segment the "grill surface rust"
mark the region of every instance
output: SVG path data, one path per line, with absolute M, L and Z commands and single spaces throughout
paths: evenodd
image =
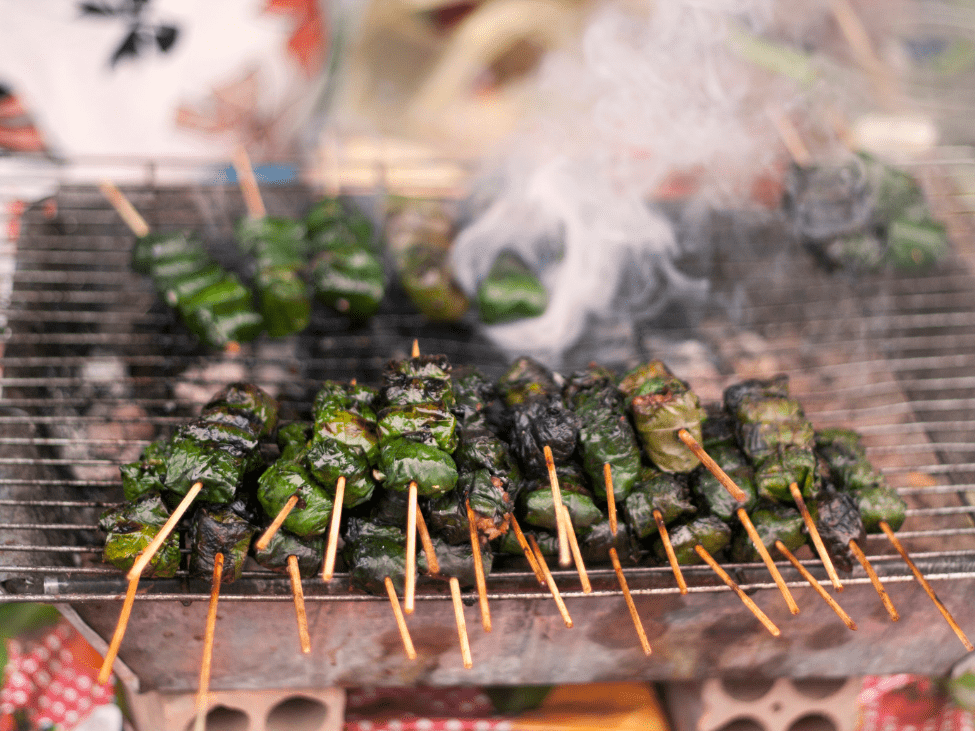
M 136 459 L 145 445 L 195 414 L 212 393 L 232 380 L 252 380 L 280 397 L 285 420 L 307 416 L 312 396 L 323 378 L 376 382 L 387 359 L 405 356 L 415 336 L 426 353 L 445 353 L 454 364 L 475 364 L 496 377 L 508 361 L 470 325 L 434 325 L 414 313 L 395 289 L 378 317 L 360 331 L 319 307 L 310 330 L 298 337 L 249 343 L 233 358 L 203 352 L 156 299 L 149 282 L 128 269 L 132 237 L 93 186 L 62 184 L 53 197 L 28 206 L 19 239 L 7 253 L 17 264 L 6 299 L 0 428 L 0 601 L 45 601 L 67 606 L 100 638 L 110 638 L 125 589 L 124 576 L 101 563 L 97 515 L 121 499 L 118 464 Z M 764 566 L 728 564 L 727 568 L 783 632 L 774 639 L 707 567 L 687 567 L 689 594 L 681 597 L 667 567 L 627 567 L 627 578 L 654 652 L 643 656 L 611 567 L 589 566 L 595 592 L 583 596 L 575 572 L 554 572 L 576 627 L 565 628 L 550 597 L 526 570 L 515 566 L 493 573 L 487 581 L 495 630 L 487 635 L 467 612 L 475 669 L 463 670 L 446 587 L 429 579 L 420 583 L 416 613 L 408 620 L 420 660 L 406 660 L 386 599 L 354 593 L 343 573 L 327 586 L 319 578 L 303 582 L 313 645 L 312 656 L 300 655 L 288 580 L 255 567 L 222 591 L 212 678 L 212 688 L 315 687 L 346 684 L 497 684 L 688 678 L 747 671 L 767 676 L 832 677 L 904 671 L 942 674 L 966 652 L 884 536 L 869 536 L 865 547 L 902 617 L 892 624 L 859 566 L 836 597 L 860 627 L 851 633 L 786 561 L 778 563 L 802 610 L 791 617 Z M 597 331 L 568 353 L 564 373 L 593 359 L 618 368 L 660 356 L 708 402 L 738 379 L 784 372 L 815 427 L 850 426 L 863 433 L 871 460 L 910 503 L 908 519 L 898 535 L 964 630 L 975 632 L 970 596 L 975 585 L 975 318 L 975 280 L 968 200 L 954 193 L 942 172 L 952 159 L 922 169 L 935 208 L 951 228 L 955 245 L 949 260 L 924 273 L 826 274 L 787 237 L 775 216 L 711 214 L 706 221 L 709 245 L 694 266 L 712 282 L 710 305 L 665 327 L 620 324 Z M 183 692 L 195 688 L 209 587 L 182 574 L 173 580 L 143 581 L 120 656 L 143 688 Z M 245 212 L 236 188 L 219 186 L 161 187 L 149 184 L 125 190 L 154 230 L 189 228 L 200 233 L 217 257 L 233 267 L 231 226 Z M 270 214 L 299 214 L 313 201 L 306 188 L 277 186 L 264 191 Z M 829 588 L 822 566 L 803 548 L 802 562 Z

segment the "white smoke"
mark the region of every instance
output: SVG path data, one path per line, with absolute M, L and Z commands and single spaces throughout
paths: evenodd
M 759 31 L 772 19 L 770 0 L 666 0 L 640 10 L 619 4 L 604 6 L 590 18 L 576 52 L 551 55 L 540 70 L 538 109 L 485 174 L 492 191 L 499 191 L 454 241 L 453 266 L 461 285 L 473 296 L 500 250 L 514 250 L 539 274 L 551 297 L 543 316 L 485 328 L 488 337 L 509 352 L 530 354 L 554 366 L 591 323 L 622 309 L 632 320 L 646 319 L 651 309 L 684 296 L 698 296 L 706 284 L 683 277 L 672 263 L 681 251 L 669 221 L 647 202 L 677 174 L 693 181 L 693 195 L 722 206 L 748 205 L 747 192 L 752 182 L 771 168 L 781 147 L 767 109 L 785 109 L 796 99 L 795 81 L 775 78 L 736 56 L 727 40 L 735 28 Z M 641 295 L 621 304 L 616 293 L 625 276 L 630 290 L 636 278 Z

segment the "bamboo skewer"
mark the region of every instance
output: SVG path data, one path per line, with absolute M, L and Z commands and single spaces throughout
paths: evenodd
M 339 535 L 341 515 L 344 502 L 344 495 L 346 483 L 346 476 L 338 476 L 336 483 L 336 487 L 325 555 L 323 563 L 322 577 L 323 581 L 328 582 L 333 578 L 337 549 L 337 544 Z
M 571 516 L 567 507 L 563 505 L 561 508 L 564 514 L 565 521 L 569 529 L 567 533 L 572 556 L 578 572 L 583 592 L 587 594 L 592 592 L 592 588 L 579 546 L 576 534 L 571 523 Z
M 975 646 L 970 641 L 967 636 L 957 623 L 949 611 L 940 600 L 929 583 L 914 563 L 886 521 L 881 521 L 880 526 L 892 544 L 901 556 L 925 591 L 961 642 L 969 652 L 975 651 Z
M 311 646 L 304 600 L 303 590 L 297 556 L 289 555 L 287 559 L 287 565 L 294 601 L 301 649 L 304 654 L 310 654 Z
M 797 615 L 800 610 L 767 549 L 744 508 L 738 508 L 737 514 L 748 535 L 765 564 L 792 614 Z
M 832 584 L 837 592 L 841 592 L 843 587 L 831 558 L 823 542 L 816 525 L 807 507 L 797 483 L 791 482 L 789 488 L 792 496 L 802 516 L 815 548 L 826 570 Z
M 140 577 L 136 577 L 129 580 L 127 591 L 111 642 L 103 660 L 97 680 L 101 686 L 109 682 L 114 661 L 117 656 L 131 613 Z
M 688 588 L 679 565 L 679 563 L 660 510 L 654 508 L 653 516 L 657 525 L 660 536 L 673 573 L 681 594 L 685 596 L 688 592 Z
M 417 536 L 416 515 L 418 508 L 418 490 L 416 481 L 410 481 L 408 492 L 405 577 L 404 582 L 404 613 L 413 614 L 415 607 L 416 561 L 416 540 Z
M 103 181 L 99 187 L 102 193 L 134 235 L 141 238 L 147 236 L 150 232 L 150 228 L 145 220 L 134 207 L 131 203 L 111 181 Z
M 462 657 L 463 665 L 465 669 L 471 669 L 473 664 L 461 597 L 458 577 L 450 576 L 449 583 L 451 594 Z
M 748 608 L 773 636 L 780 636 L 780 631 L 777 627 L 754 602 L 751 598 L 746 595 L 737 584 L 711 556 L 703 546 L 699 544 L 695 546 L 695 550 L 698 554 L 726 584 L 730 588 L 736 593 L 744 604 Z
M 420 355 L 420 350 L 419 346 L 418 339 L 414 339 L 412 346 L 411 353 L 411 358 L 418 358 Z
M 492 626 L 490 611 L 487 594 L 486 580 L 484 569 L 479 537 L 476 525 L 476 519 L 468 499 L 465 504 L 469 527 L 470 538 L 472 550 L 477 590 L 478 594 L 482 624 L 485 632 L 491 632 Z
M 611 532 L 615 536 L 617 533 L 618 528 L 616 504 L 612 476 L 611 466 L 608 462 L 604 464 L 604 480 L 607 498 L 608 519 Z
M 223 553 L 217 552 L 214 559 L 212 586 L 205 631 L 203 652 L 196 705 L 195 731 L 203 731 L 205 724 L 205 719 L 209 696 L 209 690 L 213 645 L 217 615 L 217 608 L 222 578 L 224 559 Z
M 202 482 L 194 483 L 151 542 L 142 552 L 128 572 L 126 577 L 131 580 L 140 576 L 151 559 L 166 540 L 192 502 L 203 488 Z
M 848 545 L 854 555 L 858 560 L 870 579 L 875 590 L 878 594 L 892 621 L 899 621 L 899 615 L 884 587 L 879 577 L 862 550 L 855 541 L 851 539 Z
M 265 531 L 254 544 L 255 549 L 259 551 L 266 549 L 270 541 L 280 528 L 290 513 L 297 504 L 299 500 L 299 496 L 294 493 L 288 500 Z
M 266 217 L 266 211 L 254 173 L 250 159 L 245 149 L 241 147 L 234 152 L 233 163 L 248 212 L 249 218 L 260 219 Z
M 416 515 L 416 522 L 417 530 L 424 553 L 427 559 L 428 573 L 432 575 L 440 574 L 439 562 L 437 558 L 435 549 L 421 510 L 417 506 Z
M 511 523 L 511 527 L 515 534 L 517 540 L 524 553 L 525 556 L 537 579 L 542 586 L 546 584 L 545 577 L 537 560 L 533 551 L 520 527 L 513 513 L 510 515 Z
M 533 535 L 529 535 L 528 539 L 544 576 L 547 585 L 551 593 L 566 626 L 571 629 L 573 623 L 556 584 L 548 568 L 547 564 L 535 538 Z
M 631 595 L 615 548 L 611 547 L 609 553 L 615 572 L 640 641 L 645 654 L 649 656 L 653 653 L 644 628 Z
M 386 575 L 384 582 L 394 615 L 396 622 L 404 647 L 405 653 L 410 660 L 415 660 L 417 656 L 397 595 L 392 581 L 390 577 Z
M 559 563 L 563 568 L 571 564 L 570 548 L 568 542 L 567 528 L 562 511 L 557 507 L 563 504 L 558 478 L 551 449 L 547 444 L 543 449 L 552 492 L 555 518 L 556 522 L 559 550 Z
M 680 428 L 677 433 L 678 437 L 719 481 L 738 502 L 744 502 L 748 496 L 742 490 L 706 452 L 693 436 L 686 429 Z
M 827 593 L 816 579 L 798 560 L 781 540 L 777 540 L 775 545 L 779 552 L 783 554 L 826 602 L 843 621 L 850 630 L 857 630 L 857 626 L 852 619 L 832 597 Z

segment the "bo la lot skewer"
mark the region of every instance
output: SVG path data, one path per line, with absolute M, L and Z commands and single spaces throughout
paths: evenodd
M 301 650 L 305 654 L 310 654 L 311 650 L 310 637 L 307 624 L 307 616 L 299 567 L 296 555 L 288 555 L 287 560 L 287 566 L 294 602 Z M 299 501 L 298 495 L 292 495 L 275 517 L 265 531 L 255 543 L 255 549 L 259 551 L 266 549 L 274 535 L 279 531 L 283 523 Z
M 476 584 L 478 594 L 482 625 L 485 632 L 492 632 L 492 623 L 487 594 L 486 580 L 481 551 L 480 539 L 477 527 L 475 514 L 467 498 L 465 505 L 468 522 L 474 567 Z
M 128 585 L 126 594 L 109 648 L 99 673 L 100 684 L 108 682 L 113 664 L 124 636 L 131 613 L 139 581 L 143 572 L 153 557 L 168 538 L 193 501 L 203 488 L 202 482 L 195 482 L 151 542 L 137 557 L 127 575 Z
M 743 507 L 739 507 L 736 512 L 739 519 L 755 548 L 761 557 L 792 614 L 797 615 L 800 610 L 767 548 L 762 541 L 753 523 Z M 677 431 L 677 436 L 695 455 L 737 501 L 742 502 L 746 499 L 746 495 L 711 457 L 687 430 L 682 428 Z
M 965 647 L 967 651 L 972 652 L 975 648 L 948 610 L 937 596 L 927 580 L 916 566 L 888 523 L 880 520 L 880 526 L 884 533 L 910 569 L 916 579 L 942 615 L 953 631 Z
M 836 591 L 841 592 L 843 588 L 831 558 L 822 540 L 815 522 L 810 513 L 797 483 L 792 482 L 789 487 L 792 497 L 802 516 L 808 532 L 812 540 L 817 553 L 826 569 L 829 578 Z
M 550 445 L 545 445 L 543 449 L 544 457 L 548 472 L 553 499 L 553 509 L 557 530 L 559 553 L 559 564 L 563 567 L 569 566 L 571 562 L 571 556 L 568 535 L 570 528 L 566 523 L 563 512 L 559 508 L 563 503 L 552 451 Z

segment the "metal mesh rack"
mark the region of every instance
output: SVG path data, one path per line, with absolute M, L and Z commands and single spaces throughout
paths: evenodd
M 32 203 L 23 214 L 21 235 L 9 253 L 16 265 L 6 303 L 0 403 L 0 600 L 66 603 L 101 637 L 110 636 L 125 583 L 117 571 L 101 564 L 97 515 L 121 498 L 118 464 L 135 459 L 145 444 L 196 413 L 208 396 L 230 380 L 251 380 L 279 395 L 285 420 L 306 415 L 317 385 L 326 377 L 376 382 L 387 358 L 405 355 L 415 336 L 423 349 L 498 375 L 509 358 L 487 342 L 473 322 L 438 326 L 419 317 L 395 288 L 369 326 L 352 331 L 343 318 L 318 308 L 308 332 L 278 341 L 260 339 L 233 358 L 204 352 L 156 299 L 149 282 L 129 270 L 130 235 L 93 186 L 63 182 L 52 197 Z M 975 374 L 975 287 L 970 206 L 944 172 L 968 159 L 944 150 L 922 169 L 937 212 L 950 223 L 955 244 L 951 257 L 930 271 L 829 275 L 789 240 L 775 215 L 712 214 L 701 272 L 712 283 L 710 304 L 684 318 L 595 333 L 567 355 L 566 371 L 595 359 L 617 368 L 660 356 L 706 400 L 718 400 L 724 387 L 742 378 L 784 372 L 815 426 L 848 425 L 863 433 L 872 459 L 912 506 L 900 537 L 964 628 L 975 629 L 967 600 L 975 579 Z M 626 572 L 656 650 L 649 664 L 639 651 L 611 568 L 591 566 L 594 593 L 583 595 L 573 572 L 554 573 L 581 628 L 566 630 L 531 574 L 515 565 L 491 574 L 489 592 L 497 616 L 494 634 L 472 638 L 476 670 L 464 672 L 450 640 L 452 617 L 443 586 L 431 581 L 420 586 L 414 636 L 424 661 L 412 668 L 401 655 L 384 599 L 351 593 L 342 574 L 331 584 L 305 582 L 314 642 L 324 647 L 313 661 L 296 657 L 288 580 L 255 568 L 223 592 L 224 622 L 235 628 L 214 668 L 214 687 L 383 683 L 534 682 L 689 677 L 747 669 L 765 674 L 838 676 L 903 669 L 943 673 L 964 652 L 883 536 L 870 536 L 865 547 L 902 612 L 901 623 L 890 625 L 863 571 L 855 570 L 838 598 L 861 627 L 851 634 L 786 563 L 780 564 L 803 609 L 790 619 L 763 565 L 726 566 L 783 629 L 783 639 L 765 637 L 738 601 L 706 567 L 688 567 L 689 595 L 679 595 L 667 567 L 631 567 Z M 121 656 L 147 688 L 192 689 L 208 587 L 181 574 L 174 580 L 145 581 Z M 232 225 L 245 211 L 234 186 L 149 183 L 126 189 L 154 229 L 193 228 L 204 237 L 216 257 L 233 267 Z M 303 185 L 269 187 L 265 192 L 270 213 L 298 214 L 314 197 Z M 812 572 L 826 580 L 810 554 L 800 554 Z

